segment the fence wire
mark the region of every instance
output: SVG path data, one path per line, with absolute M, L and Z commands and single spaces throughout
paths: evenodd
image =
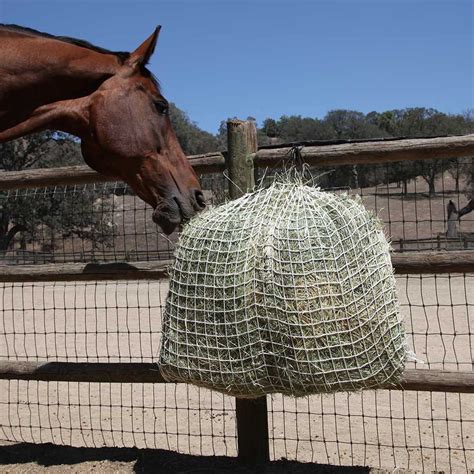
M 448 225 L 448 206 L 451 201 L 457 211 L 463 210 L 474 197 L 474 157 L 447 160 L 440 159 L 420 162 L 414 171 L 409 168 L 414 162 L 387 163 L 376 165 L 339 166 L 335 169 L 310 167 L 309 171 L 313 183 L 326 190 L 338 193 L 347 192 L 360 195 L 366 207 L 376 212 L 386 225 L 386 231 L 391 240 L 393 249 L 399 251 L 444 250 L 474 249 L 474 211 L 464 215 L 459 220 L 455 218 L 456 237 L 447 235 Z M 273 168 L 256 170 L 256 182 L 261 185 L 272 180 L 275 174 L 281 172 L 282 168 L 277 166 Z M 424 175 L 410 177 L 415 171 Z
M 234 399 L 203 389 L 183 384 L 93 383 L 2 380 L 0 384 L 0 440 L 11 442 L 30 442 L 92 447 L 117 446 L 166 449 L 188 454 L 233 456 L 237 455 Z M 306 397 L 297 399 L 275 395 L 269 397 L 269 429 L 271 457 L 341 465 L 365 465 L 387 469 L 401 468 L 428 471 L 464 472 L 474 469 L 474 394 L 380 391 L 375 391 Z M 0 360 L 91 362 L 152 362 L 157 360 L 161 329 L 161 316 L 169 283 L 156 281 L 45 283 L 4 283 L 0 288 Z M 74 233 L 64 236 L 53 226 L 53 245 L 45 227 L 29 238 L 17 236 L 12 247 L 3 255 L 4 263 L 35 263 L 73 261 L 151 260 L 170 257 L 172 245 L 159 254 L 160 237 L 151 221 L 151 214 L 135 197 L 125 193 L 108 195 L 106 189 L 118 189 L 118 185 L 91 186 L 10 192 L 5 199 L 16 201 L 21 196 L 35 199 L 40 202 L 54 196 L 76 196 L 81 191 L 95 189 L 98 216 L 113 215 L 114 235 L 109 244 L 92 244 L 90 235 Z M 445 275 L 398 275 L 397 283 L 411 348 L 423 362 L 410 363 L 410 368 L 472 371 L 474 355 L 474 273 Z M 357 189 L 384 220 L 393 242 L 403 238 L 402 250 L 464 247 L 465 243 L 438 239 L 436 233 L 445 232 L 447 203 L 452 200 L 461 208 L 468 199 L 462 190 L 455 195 L 449 176 L 438 177 L 436 194 L 430 196 L 422 182 L 411 183 L 413 196 L 401 196 L 395 181 Z M 219 203 L 226 198 L 226 181 L 220 174 L 204 180 L 209 199 Z M 474 216 L 472 212 L 458 223 L 459 232 L 466 234 L 474 231 Z M 29 253 L 28 258 L 18 259 L 19 249 Z M 37 253 L 48 253 L 47 257 L 30 256 Z
M 178 232 L 165 236 L 152 220 L 153 209 L 134 195 L 126 184 L 116 182 L 33 189 L 24 189 L 0 192 L 0 263 L 11 264 L 41 264 L 48 263 L 134 261 L 166 260 L 172 258 Z M 202 177 L 205 199 L 211 205 L 216 204 L 228 198 L 228 180 L 221 174 L 210 174 Z M 7 239 L 8 230 L 18 228 L 11 240 Z
M 69 262 L 145 261 L 171 258 L 178 235 L 164 236 L 152 221 L 152 209 L 131 193 L 130 189 L 122 183 L 100 183 L 102 184 L 68 186 L 0 192 L 0 262 L 14 264 L 56 263 Z M 448 205 L 451 201 L 457 211 L 463 209 L 474 196 L 474 158 L 460 158 L 451 160 L 431 160 L 435 175 L 403 180 L 403 164 L 398 163 L 375 165 L 341 166 L 336 169 L 312 168 L 315 184 L 335 192 L 349 192 L 361 195 L 367 208 L 374 210 L 385 223 L 394 251 L 444 250 L 474 249 L 474 211 L 466 214 L 452 224 L 457 236 L 448 236 Z M 201 176 L 205 196 L 210 206 L 228 200 L 229 182 L 222 173 Z M 280 168 L 256 169 L 257 186 L 270 181 Z M 18 231 L 8 243 L 6 237 L 8 230 L 19 225 Z

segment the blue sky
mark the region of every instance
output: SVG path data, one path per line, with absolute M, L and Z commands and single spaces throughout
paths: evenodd
M 260 122 L 265 118 L 296 114 L 322 118 L 330 109 L 345 108 L 365 112 L 417 106 L 433 107 L 448 113 L 459 113 L 474 106 L 474 0 L 287 0 L 176 0 L 172 1 L 74 0 L 0 0 L 0 22 L 20 24 L 51 33 L 78 37 L 113 50 L 132 50 L 151 33 L 157 24 L 163 25 L 158 47 L 149 67 L 160 80 L 165 96 L 184 110 L 202 128 L 215 133 L 221 120 L 235 116 L 242 118 L 252 115 Z

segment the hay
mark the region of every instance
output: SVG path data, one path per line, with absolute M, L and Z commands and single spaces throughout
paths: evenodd
M 365 209 L 360 202 L 346 195 L 336 196 L 299 183 L 277 182 L 266 189 L 262 189 L 199 215 L 188 224 L 181 235 L 171 276 L 170 287 L 164 318 L 160 365 L 164 377 L 171 381 L 188 382 L 240 397 L 255 397 L 275 392 L 299 396 L 315 393 L 372 388 L 400 382 L 406 356 L 405 337 L 398 307 L 395 282 L 387 243 L 379 220 Z

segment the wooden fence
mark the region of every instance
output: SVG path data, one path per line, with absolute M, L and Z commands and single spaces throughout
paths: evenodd
M 467 136 L 401 140 L 397 139 L 336 144 L 306 146 L 300 150 L 301 156 L 308 164 L 320 166 L 332 166 L 352 164 L 374 164 L 398 161 L 474 156 L 474 135 Z M 192 156 L 188 157 L 194 169 L 200 174 L 228 171 L 230 180 L 230 194 L 233 199 L 254 187 L 254 168 L 270 166 L 290 160 L 292 147 L 257 149 L 255 125 L 251 122 L 232 120 L 228 122 L 228 152 Z M 0 379 L 90 382 L 118 382 L 164 383 L 157 365 L 142 363 L 86 363 L 2 361 L 0 365 Z M 78 263 L 27 265 L 0 265 L 0 282 L 80 281 L 113 280 L 152 280 L 166 278 L 170 261 L 122 263 Z M 269 459 L 269 445 L 266 396 L 255 400 L 237 399 L 236 406 L 238 444 L 238 455 L 243 461 L 262 462 Z M 111 180 L 83 166 L 0 173 L 0 191 L 5 190 L 103 182 Z M 402 274 L 463 273 L 474 272 L 474 251 L 460 251 L 442 252 L 421 252 L 404 254 L 396 253 L 391 256 L 395 272 Z M 474 393 L 474 373 L 414 369 L 406 370 L 401 387 L 387 387 L 409 390 Z

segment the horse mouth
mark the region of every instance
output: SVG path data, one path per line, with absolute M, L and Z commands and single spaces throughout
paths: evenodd
M 152 217 L 154 222 L 159 225 L 165 234 L 169 235 L 181 224 L 185 223 L 198 212 L 202 211 L 206 206 L 204 195 L 201 189 L 191 189 L 189 198 L 185 199 L 182 195 L 175 195 L 163 200 L 156 206 Z
M 165 217 L 161 216 L 157 216 L 153 213 L 153 220 L 162 230 L 165 235 L 169 235 L 172 234 L 181 223 L 181 219 L 178 221 L 174 221 L 170 220 Z
M 163 232 L 168 235 L 175 231 L 178 226 L 189 219 L 191 217 L 188 212 L 186 212 L 178 198 L 175 197 L 165 200 L 156 207 L 153 213 L 152 218 L 155 223 L 160 226 Z

